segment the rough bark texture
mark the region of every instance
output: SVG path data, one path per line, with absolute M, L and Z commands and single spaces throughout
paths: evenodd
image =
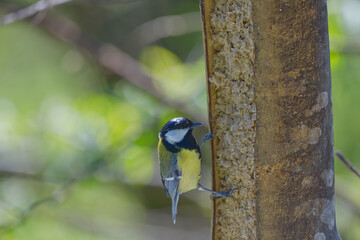
M 256 231 L 256 215 L 255 202 L 256 198 L 255 179 L 255 132 L 256 110 L 254 99 L 254 52 L 253 29 L 251 18 L 251 2 L 232 0 L 222 0 L 213 2 L 205 2 L 203 6 L 203 12 L 205 27 L 205 44 L 207 48 L 208 83 L 209 97 L 209 115 L 211 130 L 217 134 L 212 143 L 213 171 L 213 186 L 218 191 L 226 191 L 231 188 L 239 190 L 234 194 L 237 200 L 220 198 L 215 199 L 213 205 L 213 239 L 255 239 Z
M 319 240 L 340 239 L 335 225 L 332 112 L 330 69 L 326 1 L 247 0 L 204 0 L 201 4 L 204 26 L 204 38 L 207 63 L 210 126 L 216 137 L 212 144 L 213 170 L 213 184 L 215 189 L 223 191 L 232 188 L 240 189 L 235 194 L 236 199 L 216 199 L 213 203 L 213 222 L 212 231 L 213 239 L 310 239 Z

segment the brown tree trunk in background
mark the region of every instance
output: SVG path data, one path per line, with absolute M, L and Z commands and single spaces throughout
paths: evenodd
M 203 0 L 201 4 L 204 27 L 204 36 L 208 83 L 210 128 L 217 135 L 212 143 L 213 175 L 213 185 L 215 190 L 224 191 L 234 187 L 240 189 L 233 194 L 237 200 L 218 198 L 213 201 L 212 239 L 256 239 L 267 240 L 298 239 L 325 240 L 340 239 L 335 224 L 333 153 L 332 109 L 326 1 L 274 0 L 261 1 L 257 0 Z

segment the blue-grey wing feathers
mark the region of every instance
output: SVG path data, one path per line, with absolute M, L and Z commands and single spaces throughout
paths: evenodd
M 173 177 L 171 177 L 164 179 L 164 184 L 172 200 L 172 216 L 173 222 L 175 225 L 176 220 L 177 208 L 179 198 L 179 194 L 178 189 L 180 178 L 175 176 Z
M 176 219 L 178 200 L 179 202 L 179 195 L 181 194 L 178 190 L 179 185 L 182 175 L 178 168 L 178 163 L 177 154 L 167 150 L 163 144 L 160 138 L 158 148 L 159 148 L 158 152 L 159 156 L 160 170 L 163 184 L 166 191 L 172 200 L 172 216 L 174 224 Z
M 169 162 L 171 166 L 167 166 L 170 171 L 163 171 L 162 180 L 163 184 L 165 188 L 172 200 L 172 216 L 173 221 L 174 225 L 176 221 L 177 207 L 180 193 L 178 191 L 179 183 L 182 176 L 177 167 L 177 159 L 176 155 L 172 155 L 172 158 Z

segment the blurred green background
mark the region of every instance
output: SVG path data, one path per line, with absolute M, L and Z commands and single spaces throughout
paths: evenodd
M 201 30 L 201 21 L 197 0 L 78 0 L 51 8 L 21 22 L 0 26 L 0 239 L 26 240 L 71 239 L 77 240 L 114 239 L 210 239 L 210 201 L 207 193 L 193 192 L 183 195 L 180 201 L 178 220 L 174 227 L 171 221 L 170 202 L 162 189 L 156 158 L 157 133 L 163 124 L 172 117 L 186 116 L 198 121 L 204 121 L 207 112 L 204 61 Z M 360 0 L 328 0 L 333 96 L 335 149 L 340 150 L 356 167 L 360 169 Z M 360 180 L 335 158 L 336 186 L 336 215 L 338 228 L 343 240 L 360 239 Z M 0 13 L 4 14 L 34 4 L 36 0 L 1 0 Z M 208 146 L 205 147 L 204 185 L 210 186 Z M 199 138 L 208 131 L 205 127 L 196 132 Z

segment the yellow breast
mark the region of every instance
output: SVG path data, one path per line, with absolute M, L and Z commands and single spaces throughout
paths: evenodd
M 194 150 L 192 150 L 182 149 L 178 154 L 178 167 L 182 174 L 182 177 L 180 181 L 178 191 L 181 192 L 186 192 L 197 188 L 200 179 L 201 167 L 201 162 L 199 153 Z

